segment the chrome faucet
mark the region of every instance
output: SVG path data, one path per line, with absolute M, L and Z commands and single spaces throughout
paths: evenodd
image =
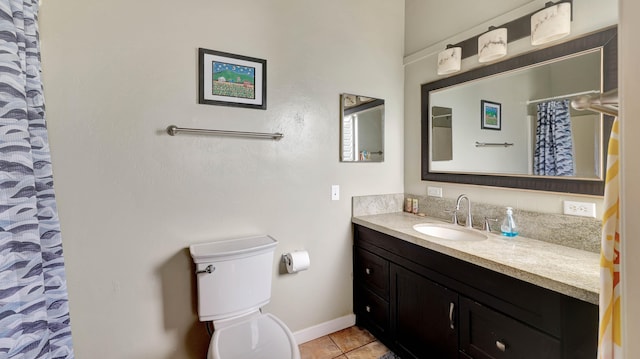
M 471 207 L 471 203 L 469 199 L 466 195 L 467 194 L 462 194 L 457 198 L 456 202 L 456 206 L 455 210 L 456 212 L 460 210 L 460 204 L 463 199 L 467 199 L 467 216 L 466 220 L 465 227 L 470 228 L 472 228 L 473 221 L 472 220 Z

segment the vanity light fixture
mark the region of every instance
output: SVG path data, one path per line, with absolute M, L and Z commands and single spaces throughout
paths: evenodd
M 571 2 L 560 2 L 555 4 L 552 2 L 547 2 L 544 9 L 534 13 L 531 17 L 531 44 L 535 46 L 543 44 L 557 40 L 570 35 L 571 15 Z
M 460 71 L 461 67 L 462 52 L 462 48 L 458 46 L 456 48 L 452 45 L 447 45 L 446 49 L 438 54 L 437 75 L 444 75 L 454 73 Z
M 481 63 L 489 62 L 501 58 L 507 54 L 507 28 L 496 28 L 492 26 L 489 31 L 483 34 L 478 37 L 478 61 Z

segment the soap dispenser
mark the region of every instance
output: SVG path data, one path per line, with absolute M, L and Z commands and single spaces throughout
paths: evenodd
M 514 237 L 518 235 L 518 231 L 513 215 L 513 207 L 506 207 L 506 214 L 501 226 L 502 235 L 509 237 Z

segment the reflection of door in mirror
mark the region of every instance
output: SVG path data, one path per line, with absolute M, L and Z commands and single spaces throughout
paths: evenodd
M 341 94 L 341 136 L 340 159 L 344 162 L 382 162 L 384 159 L 384 100 L 363 96 L 348 94 Z
M 453 151 L 452 142 L 452 109 L 446 107 L 432 106 L 432 127 L 430 143 L 432 144 L 432 161 L 447 161 L 452 160 Z

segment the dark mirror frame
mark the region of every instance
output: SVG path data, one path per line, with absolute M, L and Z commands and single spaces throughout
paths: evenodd
M 430 172 L 429 155 L 429 95 L 431 91 L 521 68 L 601 47 L 603 52 L 603 91 L 607 91 L 617 88 L 618 71 L 617 66 L 617 27 L 612 27 L 557 45 L 528 53 L 493 64 L 475 69 L 453 76 L 421 85 L 421 168 L 422 180 L 513 188 L 558 192 L 598 195 L 604 195 L 604 180 L 585 180 L 560 178 L 521 176 L 510 176 L 456 173 L 436 173 Z M 602 152 L 603 168 L 606 168 L 606 155 L 613 117 L 603 114 L 603 141 Z

